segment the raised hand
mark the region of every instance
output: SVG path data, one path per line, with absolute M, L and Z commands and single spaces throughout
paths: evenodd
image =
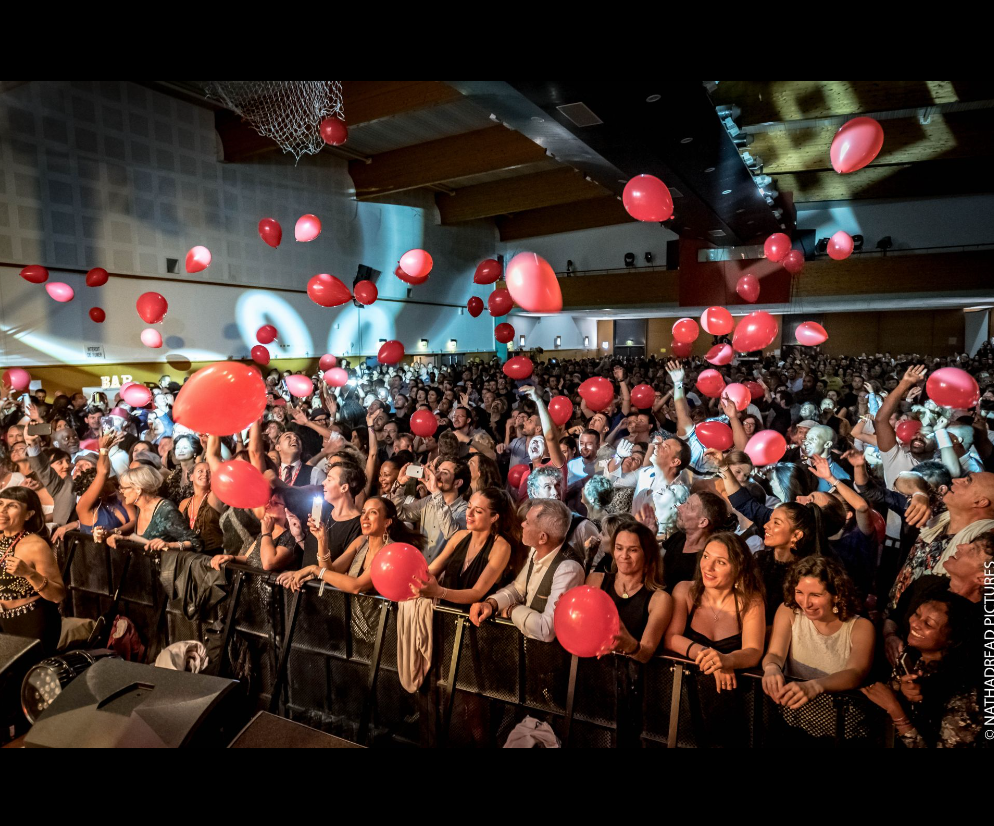
M 927 373 L 927 369 L 925 365 L 913 365 L 907 369 L 902 379 L 902 382 L 908 384 L 915 384 L 924 379 Z

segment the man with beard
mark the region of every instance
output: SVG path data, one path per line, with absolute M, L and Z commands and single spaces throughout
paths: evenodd
M 693 581 L 698 563 L 698 556 L 714 533 L 724 530 L 729 519 L 729 509 L 719 495 L 706 491 L 701 491 L 691 495 L 685 502 L 677 506 L 677 531 L 663 542 L 663 576 L 665 589 L 670 593 L 679 581 Z

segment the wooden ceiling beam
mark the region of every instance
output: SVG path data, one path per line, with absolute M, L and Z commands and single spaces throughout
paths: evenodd
M 459 178 L 527 165 L 546 157 L 546 150 L 523 135 L 498 124 L 489 128 L 461 134 L 382 153 L 373 157 L 368 161 L 350 161 L 349 168 L 355 187 L 357 200 L 365 200 L 407 190 L 440 184 Z
M 583 174 L 571 168 L 563 168 L 554 170 L 471 186 L 460 189 L 451 194 L 441 192 L 435 196 L 443 226 L 468 221 L 570 203 L 609 195 L 608 191 L 597 183 L 586 180 Z
M 527 238 L 625 223 L 633 221 L 624 208 L 621 201 L 613 195 L 564 205 L 554 206 L 518 213 L 512 216 L 496 219 L 502 241 L 512 241 Z

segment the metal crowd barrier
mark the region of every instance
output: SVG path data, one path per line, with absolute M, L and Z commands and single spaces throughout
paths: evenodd
M 577 659 L 557 644 L 525 639 L 510 621 L 499 619 L 475 628 L 464 611 L 438 606 L 433 613 L 433 663 L 420 689 L 412 695 L 401 686 L 397 670 L 397 605 L 380 597 L 348 594 L 310 581 L 296 594 L 276 584 L 276 574 L 232 562 L 225 566 L 229 594 L 214 613 L 192 623 L 168 603 L 158 579 L 159 555 L 123 541 L 115 551 L 84 534 L 69 534 L 66 549 L 67 606 L 78 616 L 130 616 L 151 651 L 179 639 L 200 639 L 212 653 L 212 672 L 240 680 L 250 708 L 272 712 L 358 742 L 372 745 L 499 746 L 527 714 L 550 724 L 563 746 L 762 747 L 805 745 L 852 746 L 891 746 L 884 715 L 857 692 L 821 695 L 797 712 L 789 712 L 771 702 L 762 691 L 759 673 L 740 672 L 737 691 L 716 693 L 715 680 L 684 659 L 659 655 L 642 668 L 623 658 Z

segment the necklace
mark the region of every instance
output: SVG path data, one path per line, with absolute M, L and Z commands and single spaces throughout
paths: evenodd
M 627 583 L 622 583 L 622 592 L 620 595 L 622 599 L 628 599 L 636 593 L 641 589 L 643 583 L 639 582 L 639 587 L 633 590 L 632 593 L 629 593 Z
M 721 606 L 716 610 L 713 606 L 710 596 L 705 593 L 706 598 L 707 596 L 708 608 L 712 613 L 715 623 L 717 623 L 719 618 L 720 608 Z
M 191 504 L 188 510 L 190 525 L 191 529 L 193 529 L 201 506 L 209 494 L 209 491 L 204 494 L 199 503 L 198 502 L 194 508 L 195 501 L 195 497 L 191 499 Z

